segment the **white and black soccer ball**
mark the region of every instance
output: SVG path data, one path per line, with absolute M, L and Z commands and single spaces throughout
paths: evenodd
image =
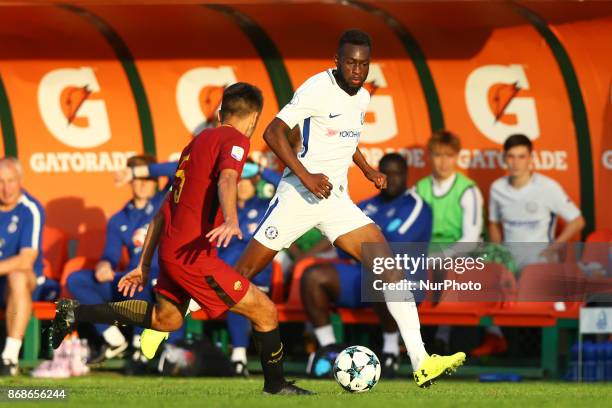
M 361 346 L 350 346 L 339 353 L 335 361 L 333 371 L 334 377 L 340 386 L 347 391 L 354 393 L 369 391 L 376 385 L 379 380 L 381 372 L 381 365 L 377 356 L 368 348 Z

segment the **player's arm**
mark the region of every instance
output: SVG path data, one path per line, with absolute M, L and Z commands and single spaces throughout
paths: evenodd
M 163 163 L 155 163 L 147 165 L 140 165 L 132 167 L 127 167 L 123 169 L 116 171 L 114 175 L 115 185 L 120 186 L 128 183 L 137 178 L 152 178 L 167 177 L 172 178 L 176 171 L 179 162 L 165 162 Z
M 263 138 L 269 147 L 286 166 L 295 174 L 305 187 L 319 198 L 328 198 L 333 187 L 326 175 L 322 174 L 311 174 L 298 159 L 288 140 L 288 137 L 291 130 L 287 124 L 282 120 L 275 117 L 265 130 Z
M 94 274 L 97 281 L 100 282 L 109 282 L 113 280 L 115 275 L 115 269 L 119 263 L 122 255 L 122 244 L 121 233 L 119 227 L 120 222 L 115 215 L 108 221 L 106 232 L 105 244 L 102 257 L 96 265 Z
M 561 248 L 582 230 L 586 224 L 581 212 L 568 196 L 563 189 L 558 183 L 554 183 L 550 188 L 545 198 L 548 202 L 548 206 L 553 213 L 561 217 L 567 223 L 562 231 L 546 250 L 544 250 L 541 255 L 552 260 L 554 254 L 558 252 Z
M 157 213 L 149 225 L 143 246 L 140 260 L 137 268 L 129 272 L 121 278 L 118 284 L 118 291 L 125 296 L 133 297 L 136 291 L 142 292 L 149 278 L 152 260 L 158 245 L 162 230 L 165 222 L 164 207 L 162 207 Z
M 26 213 L 20 221 L 19 231 L 15 232 L 19 234 L 18 250 L 20 251 L 17 254 L 0 261 L 0 276 L 4 276 L 14 272 L 18 272 L 30 273 L 33 278 L 34 264 L 39 253 L 41 242 L 42 229 L 41 227 L 44 223 L 44 214 L 37 207 L 30 208 L 30 212 Z
M 31 248 L 22 248 L 18 254 L 7 258 L 3 260 L 0 260 L 0 276 L 4 276 L 10 273 L 19 271 L 20 272 L 32 272 L 33 270 L 34 263 L 38 255 L 38 250 Z
M 386 175 L 378 171 L 370 166 L 365 159 L 358 146 L 353 156 L 353 161 L 359 168 L 368 180 L 374 183 L 378 189 L 383 189 L 387 187 L 387 182 Z
M 217 241 L 217 247 L 228 247 L 232 237 L 235 236 L 242 240 L 242 233 L 239 227 L 237 209 L 237 192 L 238 172 L 230 168 L 226 168 L 220 171 L 219 179 L 217 183 L 220 206 L 224 217 L 224 223 L 218 227 L 210 231 L 206 236 L 210 242 Z
M 489 240 L 490 242 L 495 243 L 501 243 L 503 238 L 502 233 L 501 227 L 499 223 L 490 221 L 488 226 Z
M 562 231 L 556 239 L 543 251 L 541 255 L 547 258 L 550 258 L 561 249 L 563 248 L 566 243 L 570 241 L 573 237 L 580 233 L 586 224 L 584 219 L 582 215 L 578 215 L 577 217 L 570 221 L 566 223 Z

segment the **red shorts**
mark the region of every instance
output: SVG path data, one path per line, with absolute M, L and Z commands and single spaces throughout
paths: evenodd
M 159 273 L 155 291 L 174 302 L 178 304 L 183 304 L 191 299 L 195 300 L 210 317 L 214 318 L 226 312 L 243 298 L 246 294 L 250 284 L 249 280 L 242 276 L 220 259 L 215 257 L 206 258 L 204 265 L 180 265 L 159 259 Z

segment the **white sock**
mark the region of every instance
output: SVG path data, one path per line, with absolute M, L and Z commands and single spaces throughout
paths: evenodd
M 133 335 L 132 341 L 132 345 L 134 349 L 139 350 L 141 345 L 141 336 L 139 335 Z
M 314 329 L 314 332 L 318 342 L 321 347 L 324 347 L 328 345 L 336 343 L 336 340 L 332 325 L 328 324 Z
M 232 352 L 230 360 L 233 362 L 241 362 L 245 364 L 247 363 L 247 359 L 246 348 L 244 347 L 234 347 L 232 351 Z
M 504 337 L 503 333 L 500 328 L 501 327 L 495 326 L 491 326 L 486 328 L 486 333 L 489 334 L 499 337 L 503 338 Z
M 416 304 L 412 296 L 412 300 L 399 302 L 395 301 L 387 301 L 386 304 L 390 313 L 396 321 L 403 340 L 407 348 L 407 352 L 410 359 L 413 370 L 417 370 L 423 360 L 428 355 L 424 347 L 420 331 L 420 323 Z
M 383 331 L 383 345 L 382 352 L 388 354 L 392 354 L 398 356 L 400 352 L 399 345 L 399 332 L 395 331 L 397 332 L 392 332 L 388 333 Z
M 451 327 L 447 325 L 443 325 L 438 327 L 437 332 L 436 330 L 435 338 L 442 341 L 449 344 L 450 338 Z
M 103 337 L 108 344 L 113 347 L 117 347 L 126 342 L 125 338 L 117 326 L 111 326 L 103 332 Z
M 17 364 L 18 362 L 20 349 L 22 344 L 22 340 L 17 338 L 7 337 L 6 340 L 4 349 L 1 356 L 3 360 L 8 360 L 12 363 Z

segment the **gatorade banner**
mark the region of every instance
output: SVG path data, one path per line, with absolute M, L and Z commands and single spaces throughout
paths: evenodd
M 432 130 L 444 127 L 458 134 L 463 142 L 460 169 L 476 181 L 486 198 L 491 182 L 504 174 L 501 151 L 502 142 L 512 133 L 525 133 L 535 142 L 535 169 L 557 180 L 577 204 L 590 189 L 594 194 L 594 227 L 612 229 L 612 217 L 608 211 L 612 178 L 612 66 L 604 51 L 612 39 L 612 7 L 607 3 L 522 3 L 518 7 L 503 3 L 461 3 L 275 4 L 251 2 L 221 6 L 187 5 L 89 6 L 85 9 L 71 6 L 2 6 L 0 16 L 0 79 L 4 88 L 0 90 L 0 146 L 6 154 L 17 154 L 24 167 L 26 188 L 46 205 L 48 224 L 63 229 L 73 238 L 89 229 L 103 229 L 109 216 L 120 208 L 130 196 L 129 188 L 116 189 L 111 174 L 124 166 L 128 156 L 149 151 L 161 161 L 175 159 L 194 133 L 214 124 L 223 89 L 236 81 L 252 82 L 262 89 L 266 101 L 263 115 L 252 141 L 251 156 L 258 161 L 263 154 L 273 166 L 279 166 L 261 138 L 266 126 L 299 85 L 309 77 L 332 66 L 339 35 L 349 27 L 366 29 L 373 39 L 373 58 L 366 86 L 372 97 L 359 147 L 373 166 L 386 152 L 397 151 L 407 157 L 411 185 L 430 172 L 425 146 Z M 587 133 L 574 119 L 577 101 L 568 94 L 565 68 L 560 64 L 559 49 L 553 51 L 542 34 L 547 28 L 556 36 L 576 75 L 586 115 Z M 351 196 L 357 201 L 377 193 L 353 165 L 349 172 Z M 540 27 L 518 10 L 524 5 L 544 23 Z M 580 177 L 588 160 L 593 161 L 590 177 Z M 590 141 L 586 146 L 578 141 L 584 133 Z
M 251 141 L 251 156 L 257 156 L 264 146 L 262 134 L 267 124 L 278 110 L 276 99 L 268 74 L 251 41 L 230 18 L 219 12 L 204 6 L 179 7 L 175 6 L 148 6 L 146 19 L 141 18 L 142 6 L 122 7 L 120 14 L 110 7 L 91 7 L 90 11 L 101 18 L 114 28 L 130 50 L 144 85 L 153 119 L 157 156 L 160 161 L 176 160 L 193 135 L 205 128 L 216 125 L 216 118 L 224 88 L 238 81 L 256 84 L 264 93 L 264 110 L 256 132 Z
M 108 216 L 122 206 L 129 196 L 127 189 L 119 191 L 114 187 L 111 175 L 113 171 L 124 168 L 128 157 L 142 151 L 142 146 L 137 111 L 125 73 L 113 50 L 99 31 L 82 17 L 66 9 L 58 7 L 3 7 L 0 16 L 0 43 L 1 75 L 10 103 L 16 138 L 18 155 L 24 168 L 26 188 L 45 205 L 48 225 L 63 229 L 73 238 L 90 228 L 104 228 Z

